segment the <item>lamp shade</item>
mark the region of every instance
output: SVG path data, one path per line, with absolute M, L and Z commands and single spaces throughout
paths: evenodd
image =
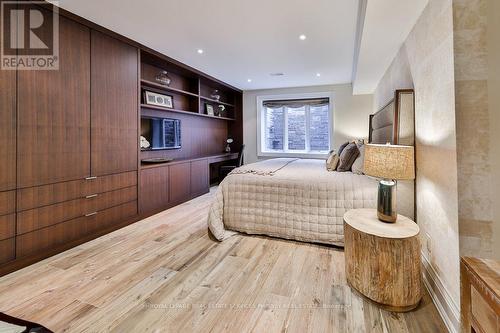
M 414 151 L 414 146 L 391 145 L 389 144 L 384 145 L 372 144 L 365 145 L 364 169 L 364 173 L 373 177 L 400 180 L 410 180 L 415 178 Z

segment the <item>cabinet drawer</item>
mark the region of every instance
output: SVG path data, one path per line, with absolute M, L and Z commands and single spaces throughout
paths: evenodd
M 16 220 L 16 216 L 15 214 L 12 214 L 8 215 L 0 216 L 0 240 L 4 240 L 15 236 Z
M 99 211 L 132 201 L 137 200 L 137 186 L 133 186 L 129 187 L 120 189 L 99 194 L 92 200 L 88 211 Z
M 93 219 L 88 220 L 87 230 L 91 233 L 108 228 L 114 225 L 117 225 L 134 216 L 138 215 L 138 208 L 137 201 L 132 201 L 127 203 L 104 210 L 99 212 L 95 215 Z
M 129 187 L 137 185 L 137 171 L 130 171 L 132 172 L 127 172 L 99 177 L 91 184 L 90 192 L 95 193 L 101 193 L 111 191 L 118 189 Z
M 82 198 L 74 200 L 67 201 L 60 203 L 20 212 L 17 215 L 17 234 L 22 234 L 53 225 L 76 218 L 85 216 L 87 214 L 95 212 L 137 199 L 137 187 L 134 186 L 126 188 L 99 194 L 90 195 L 86 198 Z
M 0 241 L 0 264 L 10 261 L 14 259 L 15 259 L 15 241 L 14 237 L 9 239 L 3 240 Z
M 85 196 L 106 192 L 137 185 L 137 171 L 132 171 L 113 175 L 109 175 L 101 177 L 84 179 L 22 189 L 18 189 L 17 206 L 17 210 L 21 211 L 77 199 L 85 198 Z
M 91 234 L 104 230 L 109 227 L 120 223 L 131 217 L 137 215 L 137 201 L 133 201 L 128 203 L 104 210 L 93 215 L 85 217 L 81 217 L 31 232 L 17 236 L 16 249 L 16 255 L 18 258 L 32 254 L 39 251 L 61 246 L 66 243 L 70 242 Z
M 7 191 L 5 192 L 0 192 L 0 216 L 3 215 L 9 214 L 15 212 L 16 207 L 15 206 L 16 202 L 15 197 L 16 199 L 16 195 L 15 191 Z

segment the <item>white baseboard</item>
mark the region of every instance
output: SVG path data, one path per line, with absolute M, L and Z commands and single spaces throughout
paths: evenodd
M 423 276 L 423 281 L 437 309 L 450 333 L 458 333 L 460 330 L 460 312 L 459 307 L 455 302 L 430 263 L 426 256 L 422 252 Z

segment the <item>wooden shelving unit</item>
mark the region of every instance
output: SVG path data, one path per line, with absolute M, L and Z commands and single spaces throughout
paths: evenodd
M 150 81 L 142 79 L 141 80 L 141 86 L 143 87 L 154 88 L 155 90 L 162 91 L 168 93 L 169 91 L 187 95 L 195 97 L 199 97 L 199 95 L 191 92 L 163 85 Z
M 232 104 L 225 102 L 218 100 L 220 101 L 218 101 L 214 99 L 202 96 L 200 96 L 201 99 L 212 102 L 216 104 L 220 104 L 231 107 L 234 107 L 234 104 Z
M 139 115 L 143 117 L 163 117 L 181 120 L 182 141 L 181 148 L 165 150 L 149 150 L 139 151 L 139 159 L 166 157 L 181 161 L 191 161 L 200 156 L 212 156 L 220 154 L 224 151 L 227 138 L 233 138 L 232 148 L 237 151 L 243 142 L 242 105 L 242 92 L 237 89 L 197 71 L 157 54 L 144 50 L 140 50 L 140 71 L 139 86 L 140 90 Z M 144 90 L 172 96 L 173 108 L 168 108 L 146 104 L 144 100 Z M 156 75 L 165 70 L 171 81 L 168 87 L 156 82 Z M 215 115 L 206 114 L 206 105 L 213 105 Z M 139 134 L 148 137 L 148 128 L 146 124 Z M 220 97 L 220 101 L 209 97 L 216 92 Z M 225 109 L 218 116 L 221 104 Z
M 195 112 L 196 111 L 188 111 L 184 110 L 172 109 L 156 106 L 144 104 L 141 104 L 141 108 L 149 109 L 154 110 L 160 111 L 173 112 L 192 115 L 202 117 L 216 119 L 230 121 L 234 121 L 235 119 L 234 118 L 230 118 L 218 116 L 214 116 Z

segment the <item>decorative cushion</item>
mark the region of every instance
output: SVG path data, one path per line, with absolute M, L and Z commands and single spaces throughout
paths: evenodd
M 340 156 L 342 152 L 349 143 L 350 142 L 346 142 L 342 144 L 341 144 L 338 150 L 337 155 Z
M 339 160 L 339 156 L 332 150 L 329 155 L 327 160 L 326 161 L 326 169 L 329 171 L 335 171 L 338 165 Z
M 360 153 L 355 143 L 349 143 L 342 151 L 340 155 L 340 159 L 339 164 L 337 168 L 337 171 L 342 172 L 350 171 L 353 163 L 359 155 Z
M 361 145 L 358 144 L 357 146 L 359 151 L 359 155 L 356 159 L 352 165 L 352 172 L 355 174 L 363 175 L 364 173 L 364 155 L 365 147 L 362 143 Z

